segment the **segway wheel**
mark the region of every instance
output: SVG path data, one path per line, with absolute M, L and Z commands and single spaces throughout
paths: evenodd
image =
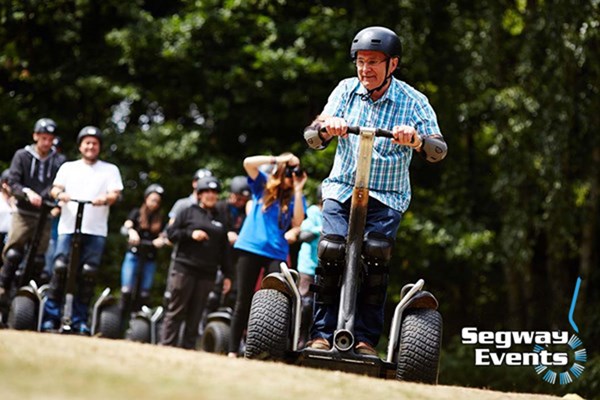
M 404 381 L 418 382 L 432 384 L 437 384 L 438 378 L 442 333 L 442 317 L 438 311 L 431 309 L 410 309 L 405 312 L 401 328 L 396 375 L 396 379 Z
M 100 312 L 99 321 L 99 326 L 97 330 L 101 337 L 105 338 L 114 339 L 120 338 L 121 334 L 120 327 L 121 314 L 118 305 L 112 304 L 101 308 Z
M 37 324 L 37 309 L 35 301 L 31 298 L 26 296 L 17 296 L 12 299 L 8 320 L 8 327 L 17 330 L 36 330 Z
M 207 324 L 200 341 L 200 350 L 212 353 L 224 354 L 228 351 L 228 347 L 230 334 L 230 326 L 226 323 L 222 321 L 212 321 Z
M 129 328 L 126 333 L 126 339 L 137 342 L 146 343 L 150 343 L 151 340 L 150 323 L 149 321 L 143 318 L 135 318 L 130 321 Z
M 289 343 L 290 323 L 292 314 L 290 299 L 282 293 L 273 289 L 264 289 L 256 292 L 252 301 L 249 318 L 245 352 L 245 357 L 251 359 L 262 359 L 279 360 L 283 359 Z

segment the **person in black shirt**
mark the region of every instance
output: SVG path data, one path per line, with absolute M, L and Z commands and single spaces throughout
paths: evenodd
M 223 292 L 228 293 L 231 287 L 231 266 L 229 245 L 224 217 L 219 215 L 215 207 L 221 187 L 220 182 L 213 176 L 201 178 L 197 184 L 198 203 L 190 205 L 177 214 L 172 224 L 166 228 L 169 240 L 175 244 L 168 281 L 168 290 L 171 294 L 162 328 L 161 345 L 177 346 L 179 331 L 182 323 L 186 322 L 181 347 L 188 349 L 195 348 L 201 316 L 210 292 L 214 285 L 218 269 L 221 268 L 224 275 Z
M 18 197 L 17 204 L 17 212 L 13 213 L 10 231 L 2 252 L 3 266 L 0 270 L 0 304 L 9 300 L 5 292 L 11 285 L 18 267 L 24 256 L 26 245 L 33 236 L 38 222 L 43 200 L 51 200 L 49 193 L 58 169 L 65 161 L 65 156 L 56 152 L 52 146 L 55 138 L 57 126 L 53 119 L 43 118 L 35 122 L 33 136 L 34 143 L 16 151 L 12 159 L 8 177 L 8 181 L 12 194 Z M 40 275 L 45 261 L 44 254 L 47 248 L 50 235 L 50 224 L 46 224 L 39 242 L 34 262 L 36 267 L 35 276 Z

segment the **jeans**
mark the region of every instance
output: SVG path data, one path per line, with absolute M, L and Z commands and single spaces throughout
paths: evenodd
M 99 268 L 106 241 L 106 237 L 86 234 L 81 234 L 80 259 L 78 265 L 78 274 L 81 274 L 81 266 L 85 263 Z M 89 304 L 81 300 L 78 294 L 85 282 L 78 276 L 77 282 L 80 287 L 76 289 L 74 299 L 72 321 L 73 326 L 77 327 L 83 323 L 87 325 Z M 72 234 L 63 234 L 58 236 L 56 246 L 55 255 L 55 259 L 61 256 L 68 260 L 71 250 Z M 54 300 L 48 299 L 45 305 L 44 312 L 44 321 L 52 320 L 58 323 L 60 320 L 62 312 L 62 300 L 60 303 Z
M 148 294 L 153 284 L 153 278 L 157 267 L 155 260 L 146 260 L 140 272 L 139 267 L 139 256 L 129 251 L 125 255 L 121 269 L 121 280 L 122 292 L 132 292 L 132 291 L 136 284 L 137 273 L 141 273 L 140 287 L 137 294 L 139 295 Z
M 376 347 L 383 329 L 384 315 L 384 302 L 380 305 L 365 304 L 360 302 L 360 295 L 356 303 L 354 332 L 356 342 L 366 342 Z M 399 211 L 390 208 L 375 199 L 369 198 L 365 230 L 365 235 L 370 232 L 375 232 L 383 234 L 388 238 L 395 239 L 402 215 Z M 347 238 L 351 201 L 350 199 L 343 203 L 330 199 L 326 199 L 323 204 L 323 232 L 321 237 L 328 235 L 339 235 Z M 321 304 L 315 303 L 314 322 L 311 331 L 311 338 L 324 338 L 331 342 L 333 334 L 337 327 L 339 301 L 335 304 Z

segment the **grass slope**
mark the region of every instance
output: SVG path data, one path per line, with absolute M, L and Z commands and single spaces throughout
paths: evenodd
M 549 396 L 506 393 L 446 386 L 432 386 L 383 380 L 333 371 L 324 371 L 281 364 L 228 358 L 211 354 L 106 339 L 0 330 L 0 396 L 1 400 L 18 399 L 219 399 L 342 399 L 346 400 L 381 399 L 434 399 L 438 400 L 553 399 Z

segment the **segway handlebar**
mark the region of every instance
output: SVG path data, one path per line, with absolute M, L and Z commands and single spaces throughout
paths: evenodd
M 69 202 L 73 202 L 81 204 L 92 204 L 92 201 L 90 200 L 85 200 L 73 199 L 69 199 Z
M 448 147 L 441 134 L 432 134 L 428 135 L 419 135 L 421 143 L 420 146 L 420 153 L 428 162 L 433 163 L 439 162 L 445 158 L 447 154 Z M 325 140 L 322 134 L 327 130 L 318 123 L 316 123 L 305 128 L 304 133 L 304 137 L 308 145 L 312 148 L 317 150 L 321 150 L 325 148 L 331 140 L 331 138 Z M 346 129 L 348 133 L 359 135 L 361 131 L 374 132 L 374 136 L 379 137 L 393 138 L 392 132 L 388 130 L 377 128 L 372 128 L 351 126 Z M 415 137 L 413 136 L 410 143 L 411 145 L 415 143 Z
M 42 206 L 43 206 L 50 209 L 54 208 L 58 206 L 58 202 L 53 200 L 45 199 L 47 198 L 42 198 Z M 25 194 L 22 195 L 18 194 L 13 194 L 13 198 L 14 197 L 18 200 L 22 200 L 28 202 L 30 202 L 28 196 Z
M 327 146 L 331 139 L 325 140 L 322 134 L 326 132 L 326 128 L 319 123 L 315 123 L 305 128 L 304 133 L 304 137 L 311 148 L 319 150 L 323 149 Z M 360 135 L 360 131 L 367 131 L 374 132 L 375 137 L 384 137 L 393 139 L 393 135 L 391 131 L 384 129 L 353 126 L 347 127 L 347 132 L 351 134 Z
M 385 129 L 377 128 L 369 128 L 354 126 L 350 126 L 347 128 L 347 132 L 351 134 L 359 135 L 362 129 L 363 130 L 374 130 L 376 138 L 377 137 L 384 137 L 388 138 L 393 139 L 393 135 L 391 131 Z M 321 128 L 320 131 L 322 132 L 326 132 L 326 128 Z

